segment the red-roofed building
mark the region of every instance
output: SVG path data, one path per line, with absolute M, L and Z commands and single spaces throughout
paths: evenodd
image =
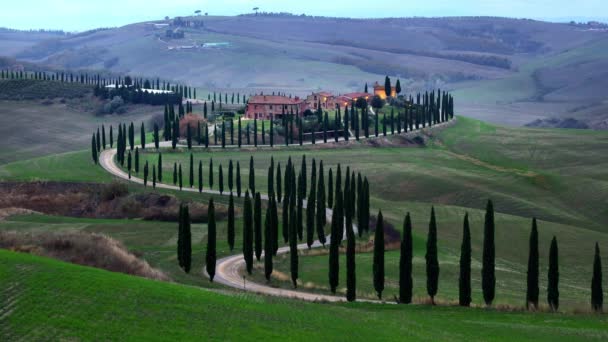
M 307 96 L 306 100 L 307 108 L 313 111 L 317 110 L 320 103 L 320 105 L 322 110 L 335 109 L 335 102 L 334 104 L 335 96 L 331 93 L 323 91 L 321 92 L 317 92 Z
M 292 112 L 301 116 L 307 107 L 306 102 L 298 97 L 292 98 L 286 96 L 274 95 L 256 95 L 249 98 L 246 109 L 246 117 L 250 119 L 258 118 L 259 119 L 281 118 L 282 113 L 291 114 Z

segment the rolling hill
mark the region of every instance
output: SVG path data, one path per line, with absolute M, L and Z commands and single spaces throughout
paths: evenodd
M 560 24 L 521 19 L 479 17 L 429 18 L 347 19 L 284 15 L 253 16 L 245 15 L 232 17 L 188 17 L 181 20 L 138 23 L 117 28 L 93 30 L 77 34 L 54 36 L 17 32 L 5 32 L 0 35 L 0 47 L 5 54 L 22 60 L 75 69 L 100 69 L 186 82 L 204 89 L 250 92 L 279 90 L 299 94 L 321 89 L 343 92 L 360 90 L 365 82 L 380 81 L 386 74 L 400 78 L 406 92 L 439 87 L 443 89 L 462 90 L 463 95 L 459 100 L 460 113 L 494 122 L 521 125 L 538 118 L 568 115 L 584 120 L 594 127 L 606 126 L 604 95 L 601 91 L 605 81 L 605 54 L 608 35 L 605 30 L 590 30 L 584 25 Z M 182 30 L 184 38 L 167 38 L 167 30 Z M 213 47 L 200 47 L 209 43 L 226 43 Z

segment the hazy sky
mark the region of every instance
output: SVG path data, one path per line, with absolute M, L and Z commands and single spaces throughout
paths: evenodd
M 379 17 L 489 15 L 494 16 L 521 17 L 556 21 L 597 19 L 604 20 L 608 15 L 608 0 L 447 0 L 383 0 L 379 1 L 341 0 L 217 0 L 211 1 L 199 0 L 19 0 L 2 0 L 0 7 L 0 26 L 20 29 L 39 28 L 62 29 L 70 31 L 79 31 L 99 27 L 119 26 L 134 22 L 159 19 L 168 16 L 188 15 L 198 9 L 213 15 L 232 15 L 250 12 L 254 6 L 264 11 L 300 13 L 324 16 L 357 17 Z

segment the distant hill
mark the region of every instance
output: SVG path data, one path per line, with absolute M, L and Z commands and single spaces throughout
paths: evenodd
M 464 95 L 457 99 L 464 109 L 476 117 L 502 123 L 523 124 L 538 118 L 568 114 L 575 108 L 588 108 L 602 103 L 604 97 L 601 91 L 605 78 L 595 72 L 603 69 L 606 60 L 602 53 L 589 48 L 608 41 L 608 32 L 583 25 L 551 23 L 531 20 L 483 17 L 359 19 L 328 18 L 286 15 L 246 15 L 233 17 L 186 17 L 172 20 L 138 23 L 118 28 L 94 30 L 72 35 L 46 35 L 23 32 L 0 32 L 0 51 L 18 59 L 62 68 L 81 69 L 106 69 L 113 72 L 128 73 L 185 82 L 200 88 L 218 90 L 229 88 L 243 92 L 279 90 L 297 94 L 324 89 L 340 92 L 361 90 L 365 82 L 381 81 L 386 74 L 399 78 L 406 91 L 437 88 L 465 91 Z M 545 65 L 536 62 L 557 56 L 577 55 L 577 51 L 586 58 L 570 59 L 577 64 L 560 63 Z M 513 111 L 513 104 L 524 106 L 526 115 L 506 118 L 506 113 Z M 500 86 L 487 88 L 485 82 L 502 82 L 507 81 L 507 92 Z M 523 69 L 526 74 L 525 88 L 511 80 L 520 78 Z M 509 91 L 519 92 L 518 96 L 510 96 Z

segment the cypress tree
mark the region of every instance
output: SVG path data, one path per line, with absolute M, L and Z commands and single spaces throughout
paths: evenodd
M 282 191 L 281 172 L 281 166 L 279 162 L 277 166 L 276 177 L 276 182 L 277 192 L 276 190 L 277 195 L 277 199 L 280 204 L 282 196 Z
M 603 310 L 603 299 L 602 276 L 602 270 L 601 259 L 600 254 L 599 245 L 596 241 L 595 248 L 595 252 L 593 266 L 593 274 L 591 284 L 591 301 L 592 309 L 596 312 L 601 313 Z
M 484 237 L 482 263 L 482 283 L 483 295 L 486 305 L 491 305 L 495 295 L 495 251 L 494 232 L 495 228 L 494 221 L 494 215 L 493 204 L 491 200 L 488 200 L 486 210 L 484 228 Z
M 234 184 L 233 168 L 233 164 L 232 160 L 229 161 L 228 172 L 228 185 L 230 193 L 232 193 Z
M 191 189 L 194 185 L 194 164 L 193 155 L 194 154 L 190 153 L 189 166 L 189 183 Z
M 539 296 L 539 257 L 538 234 L 536 218 L 533 218 L 531 231 L 529 241 L 529 253 L 527 275 L 526 309 L 527 307 L 528 309 L 531 304 L 535 309 L 538 308 Z
M 101 141 L 99 128 L 97 129 L 96 138 L 96 146 L 98 154 L 100 151 L 101 153 Z
M 356 301 L 356 283 L 355 244 L 355 235 L 353 230 L 352 221 L 347 219 L 346 229 L 347 241 L 346 260 L 347 280 L 347 292 L 346 297 L 349 302 Z
M 256 193 L 255 192 L 255 180 L 254 165 L 253 156 L 250 156 L 249 169 L 249 188 L 252 194 Z
M 248 274 L 252 274 L 253 260 L 253 226 L 252 209 L 252 205 L 248 190 L 245 194 L 244 207 L 243 245 L 243 252 L 247 270 Z
M 270 121 L 270 126 L 269 130 L 270 130 L 269 136 L 270 140 L 270 146 L 273 147 L 274 145 L 274 129 L 273 116 L 271 116 Z
M 426 258 L 427 291 L 428 295 L 430 296 L 432 305 L 435 305 L 434 298 L 437 293 L 438 287 L 438 281 L 440 269 L 438 264 L 437 247 L 437 230 L 434 207 L 432 207 L 428 233 L 425 260 Z
M 159 149 L 159 129 L 158 124 L 155 123 L 154 126 L 154 131 L 153 135 L 155 148 L 158 149 Z
M 98 163 L 98 157 L 96 145 L 95 139 L 95 135 L 93 134 L 92 142 L 91 144 L 92 158 L 95 164 L 97 165 Z
M 219 190 L 220 194 L 223 194 L 224 187 L 223 174 L 223 168 L 221 164 L 220 163 L 219 170 L 219 175 L 218 179 L 219 185 Z
M 202 160 L 199 161 L 198 170 L 198 187 L 199 193 L 202 192 L 203 188 L 203 167 Z
M 197 123 L 197 144 L 200 146 L 202 143 L 202 138 L 203 140 L 201 129 L 201 125 L 199 120 Z
M 334 186 L 333 179 L 333 173 L 331 167 L 329 170 L 328 179 L 328 183 L 327 202 L 327 206 L 330 208 L 334 207 L 333 206 L 333 194 L 334 196 L 333 187 Z
M 271 206 L 269 206 L 266 211 L 264 232 L 264 267 L 265 277 L 268 282 L 270 281 L 270 278 L 273 271 L 273 263 L 272 259 L 274 252 L 273 232 L 271 220 L 272 220 Z
M 469 222 L 468 217 L 468 213 L 466 213 L 464 218 L 463 227 L 463 234 L 459 266 L 460 266 L 459 285 L 459 305 L 468 307 L 472 301 L 471 296 L 471 242 Z
M 153 187 L 155 190 L 156 186 L 156 180 L 157 178 L 156 173 L 156 169 L 153 165 L 152 169 L 153 173 L 152 171 L 152 181 Z
M 237 138 L 238 143 L 238 147 L 240 148 L 242 144 L 242 130 L 241 119 L 239 116 L 238 123 L 238 140 Z
M 255 258 L 259 261 L 261 257 L 263 247 L 262 242 L 263 244 L 262 229 L 262 217 L 261 196 L 259 192 L 255 194 L 254 207 L 254 244 Z
M 377 293 L 378 298 L 381 300 L 382 298 L 382 293 L 384 289 L 384 279 L 385 275 L 384 264 L 384 229 L 383 216 L 381 210 L 380 210 L 378 215 L 374 238 L 373 266 L 373 276 L 374 288 Z
M 324 228 L 326 223 L 326 206 L 324 177 L 323 166 L 322 160 L 320 163 L 318 176 L 319 176 L 317 191 L 316 210 L 316 227 L 318 239 L 325 246 L 326 240 Z M 334 240 L 335 234 L 330 240 Z M 340 231 L 340 236 L 342 235 L 342 231 Z M 342 210 L 342 207 L 338 208 Z
M 205 138 L 204 140 L 205 144 L 205 148 L 208 148 L 209 144 L 209 129 L 207 123 L 205 126 Z
M 559 307 L 559 276 L 558 253 L 558 247 L 556 237 L 554 236 L 551 242 L 549 256 L 548 280 L 547 293 L 547 300 L 550 307 L 553 311 L 557 311 Z
M 157 167 L 158 173 L 158 181 L 161 182 L 162 182 L 162 155 L 159 151 L 158 158 L 158 163 Z
M 240 167 L 240 163 L 241 162 L 237 161 L 236 174 L 236 187 L 237 195 L 240 199 L 241 195 L 241 176 Z
M 139 150 L 137 146 L 135 150 L 134 160 L 135 172 L 138 173 L 139 173 Z
M 286 191 L 284 195 L 282 210 L 282 232 L 284 243 L 287 243 L 289 240 L 289 207 L 289 195 L 287 191 Z M 286 186 L 288 183 L 286 179 L 286 181 Z
M 332 211 L 331 230 L 332 235 L 330 239 L 329 260 L 329 280 L 330 288 L 331 292 L 335 294 L 337 287 L 339 283 L 339 244 L 338 239 L 334 238 L 339 230 L 341 230 L 339 216 L 340 206 L 342 202 L 342 198 L 338 198 L 337 202 Z
M 291 278 L 294 288 L 297 288 L 298 270 L 299 262 L 298 258 L 297 241 L 297 231 L 296 220 L 291 219 L 290 224 L 289 240 L 290 254 L 290 264 Z M 295 215 L 295 209 L 292 204 L 290 215 L 293 218 Z
M 178 176 L 177 171 L 178 173 L 177 168 L 177 164 L 175 161 L 173 171 L 173 184 L 176 185 L 177 185 L 177 180 Z
M 227 234 L 228 244 L 231 252 L 234 248 L 235 238 L 235 220 L 234 203 L 234 199 L 232 193 L 231 193 L 229 197 L 228 220 Z
M 131 153 L 129 150 L 128 155 L 127 162 L 128 174 L 128 178 L 131 179 L 132 165 L 132 160 Z
M 271 214 L 271 220 L 270 222 L 272 230 L 273 251 L 273 255 L 276 255 L 278 251 L 279 237 L 278 227 L 279 223 L 277 201 L 276 196 L 272 193 L 270 202 Z
M 222 148 L 225 148 L 226 144 L 225 124 L 225 120 L 222 120 L 221 133 L 221 144 Z
M 102 138 L 102 147 L 105 151 L 106 147 L 106 140 L 105 125 L 102 125 L 101 140 Z
M 214 159 L 210 158 L 209 169 L 209 173 L 208 177 L 209 187 L 211 189 L 213 189 L 213 160 Z
M 403 229 L 403 234 L 400 249 L 399 283 L 399 302 L 405 304 L 411 303 L 413 290 L 412 267 L 413 250 L 412 231 L 410 213 L 408 212 L 405 217 Z
M 207 236 L 208 236 L 206 256 L 206 269 L 210 279 L 212 282 L 215 274 L 216 264 L 216 231 L 215 212 L 213 198 L 211 198 L 209 202 L 208 209 L 208 231 Z
M 183 184 L 182 169 L 181 164 L 179 164 L 178 169 L 178 180 L 180 192 L 182 190 Z
M 268 170 L 267 179 L 267 192 L 269 196 L 274 193 L 274 159 L 271 155 L 271 163 Z
M 113 148 L 114 141 L 113 134 L 113 126 L 110 126 L 109 139 L 110 143 L 110 147 Z

